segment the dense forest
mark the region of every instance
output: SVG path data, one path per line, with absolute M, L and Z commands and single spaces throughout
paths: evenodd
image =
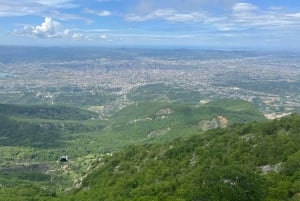
M 211 201 L 252 201 L 277 201 L 286 200 L 293 201 L 300 200 L 300 115 L 291 115 L 281 119 L 271 121 L 233 124 L 225 128 L 214 129 L 186 138 L 180 138 L 164 143 L 149 143 L 130 146 L 93 162 L 88 172 L 82 174 L 82 180 L 75 182 L 73 187 L 66 192 L 58 193 L 38 184 L 25 184 L 7 188 L 2 185 L 0 189 L 0 200 L 12 201 L 19 200 L 51 200 L 58 201 L 67 200 L 71 201 L 118 200 L 163 200 L 192 201 L 196 200 Z
M 293 115 L 282 119 L 263 123 L 253 123 L 242 125 L 235 125 L 225 129 L 212 130 L 185 140 L 179 138 L 169 143 L 161 145 L 149 145 L 133 146 L 104 159 L 84 181 L 81 188 L 72 195 L 70 199 L 81 200 L 190 200 L 210 200 L 214 201 L 227 200 L 251 200 L 255 201 L 262 200 L 299 200 L 300 186 L 300 116 Z

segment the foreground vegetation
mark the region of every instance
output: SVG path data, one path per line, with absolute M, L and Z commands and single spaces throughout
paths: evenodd
M 132 105 L 120 111 L 109 120 L 95 119 L 94 114 L 87 111 L 78 111 L 83 115 L 80 120 L 71 116 L 60 116 L 56 118 L 45 118 L 37 112 L 27 111 L 26 115 L 21 112 L 2 112 L 1 123 L 0 192 L 0 200 L 12 201 L 27 200 L 79 201 L 100 200 L 211 200 L 266 200 L 271 201 L 288 200 L 292 201 L 299 200 L 300 186 L 299 180 L 300 142 L 300 116 L 294 115 L 269 122 L 249 103 L 238 100 L 223 100 L 201 105 L 186 105 L 182 104 L 145 102 Z M 72 160 L 66 163 L 55 162 L 63 154 L 68 154 Z M 39 109 L 34 111 L 44 111 Z
M 56 201 L 67 200 L 85 201 L 104 200 L 176 200 L 180 201 L 197 200 L 217 201 L 250 200 L 257 201 L 261 200 L 272 201 L 288 200 L 293 201 L 299 200 L 300 186 L 300 145 L 300 116 L 292 115 L 291 116 L 269 122 L 232 125 L 227 128 L 211 130 L 201 134 L 185 139 L 180 138 L 167 143 L 159 144 L 147 144 L 130 146 L 109 156 L 104 157 L 100 162 L 94 162 L 88 174 L 83 178 L 83 182 L 68 193 L 58 194 L 37 185 L 24 185 L 8 188 L 1 188 L 1 200 L 52 200 Z
M 253 123 L 242 125 L 235 125 L 225 129 L 212 130 L 200 135 L 194 136 L 188 139 L 178 139 L 169 143 L 158 145 L 149 144 L 129 147 L 124 150 L 104 159 L 84 181 L 82 187 L 71 195 L 71 200 L 213 200 L 217 201 L 224 200 L 270 200 L 300 200 L 300 134 L 300 116 L 293 115 L 279 120 L 262 123 Z

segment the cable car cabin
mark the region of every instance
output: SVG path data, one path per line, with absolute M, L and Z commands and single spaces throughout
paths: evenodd
M 68 156 L 61 156 L 60 158 L 60 162 L 68 162 Z

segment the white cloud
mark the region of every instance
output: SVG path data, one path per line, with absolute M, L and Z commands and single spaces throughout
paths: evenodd
M 72 1 L 74 0 L 32 0 L 14 1 L 0 0 L 0 17 L 21 16 L 29 16 L 27 15 L 36 16 L 50 16 L 54 17 L 59 14 L 61 16 L 65 17 L 65 19 L 75 19 L 75 18 L 79 19 L 81 17 L 69 14 L 63 14 L 64 10 L 77 7 L 79 6 Z
M 104 34 L 99 37 L 104 40 L 108 39 L 108 36 Z
M 43 5 L 47 7 L 58 8 L 64 8 L 66 9 L 78 7 L 78 5 L 77 5 L 73 3 L 72 4 L 73 0 L 36 0 L 32 2 L 34 2 L 39 3 L 37 4 Z
M 0 16 L 17 16 L 32 15 L 37 13 L 41 11 L 41 10 L 45 10 L 45 8 L 39 7 L 36 4 L 28 2 L 22 4 L 12 1 L 6 1 L 0 0 Z
M 60 26 L 61 26 L 59 22 L 55 21 L 54 21 L 50 18 L 46 17 L 44 22 L 40 25 L 42 26 L 37 26 L 33 28 L 33 32 L 34 34 L 51 35 L 56 35 L 57 32 L 61 29 Z
M 300 12 L 296 13 L 294 13 L 286 14 L 286 18 L 287 17 L 300 18 Z
M 261 30 L 274 30 L 283 32 L 283 31 L 297 27 L 300 28 L 300 13 L 289 13 L 282 8 L 277 8 L 271 7 L 264 9 L 250 3 L 234 3 L 231 8 L 231 12 L 224 12 L 222 15 L 213 13 L 197 11 L 188 11 L 182 12 L 181 9 L 157 9 L 150 12 L 146 12 L 146 14 L 132 13 L 125 16 L 125 20 L 140 22 L 152 20 L 162 20 L 174 23 L 192 23 L 194 26 L 203 27 L 209 32 L 214 30 L 216 32 L 224 32 L 245 31 L 250 29 Z M 152 0 L 149 4 L 153 4 Z M 180 0 L 175 0 L 179 2 Z
M 39 25 L 33 26 L 35 25 L 25 25 L 20 29 L 18 29 L 14 30 L 14 34 L 38 38 L 58 38 L 70 40 L 83 41 L 99 40 L 100 37 L 103 40 L 109 39 L 108 38 L 107 34 L 103 34 L 99 36 L 99 32 L 105 32 L 108 30 L 80 30 L 72 29 L 74 30 L 64 28 L 61 23 L 52 19 L 53 18 L 46 17 L 43 22 Z
M 85 16 L 91 17 L 91 19 L 97 19 L 95 15 L 103 17 L 112 16 L 124 17 L 129 26 L 123 27 L 132 27 L 133 24 L 138 26 L 122 30 L 113 30 L 101 29 L 101 25 L 95 29 L 90 30 L 81 28 L 80 24 L 72 23 L 71 27 L 65 27 L 61 24 L 64 20 L 85 19 L 77 13 L 71 12 L 66 12 L 67 9 L 76 7 L 75 0 L 24 0 L 21 2 L 0 0 L 0 16 L 23 16 L 27 15 L 38 16 L 48 16 L 42 24 L 22 26 L 22 29 L 16 30 L 15 33 L 40 38 L 61 38 L 70 40 L 83 41 L 91 40 L 104 42 L 116 40 L 119 38 L 126 40 L 127 35 L 133 41 L 138 38 L 147 40 L 149 38 L 153 40 L 179 39 L 185 40 L 193 38 L 197 40 L 205 35 L 211 36 L 211 38 L 224 36 L 229 37 L 239 37 L 246 33 L 248 38 L 252 37 L 255 38 L 254 34 L 265 36 L 274 31 L 277 35 L 286 36 L 283 34 L 289 32 L 296 33 L 296 30 L 300 30 L 300 12 L 289 12 L 285 8 L 277 7 L 267 7 L 263 8 L 251 3 L 242 3 L 235 0 L 152 0 L 137 0 L 140 4 L 135 7 L 130 9 L 130 13 L 123 13 L 113 10 L 107 10 L 102 3 L 100 9 L 94 8 L 79 8 Z M 152 20 L 169 22 L 164 24 L 163 30 L 157 30 L 156 27 L 146 27 L 143 22 Z M 216 9 L 209 7 L 218 3 L 227 4 L 226 9 L 222 10 L 218 6 L 217 12 L 209 12 Z M 101 2 L 116 1 L 122 0 L 97 0 L 99 6 Z M 144 26 L 139 29 L 139 23 Z M 156 22 L 157 27 L 162 25 Z M 149 32 L 149 36 L 144 34 Z M 137 23 L 128 23 L 128 21 Z
M 99 3 L 106 2 L 118 2 L 122 0 L 97 0 L 97 2 L 101 2 Z
M 83 34 L 79 33 L 75 33 L 71 36 L 73 40 L 79 40 L 83 38 L 85 36 Z
M 177 10 L 171 9 L 158 9 L 160 10 L 156 10 L 146 15 L 144 15 L 130 14 L 126 16 L 126 20 L 131 21 L 143 21 L 150 20 L 159 19 L 171 22 L 195 22 L 204 21 L 207 17 L 208 16 L 204 13 L 198 12 L 178 12 Z
M 111 16 L 113 13 L 107 10 L 103 10 L 99 12 L 98 15 L 101 16 Z
M 46 38 L 60 38 L 65 36 L 68 35 L 69 31 L 67 30 L 63 30 L 60 23 L 57 21 L 55 21 L 48 17 L 46 17 L 41 25 L 34 26 L 30 25 L 25 25 L 23 28 L 23 29 L 15 31 L 16 33 L 33 36 L 35 37 Z
M 248 28 L 267 29 L 273 29 L 280 28 L 292 25 L 300 25 L 299 19 L 300 15 L 299 13 L 287 13 L 282 10 L 282 9 L 274 11 L 274 8 L 271 7 L 271 8 L 264 10 L 252 4 L 246 3 L 238 3 L 234 5 L 232 9 L 233 13 L 233 22 L 235 22 L 235 26 L 243 26 Z
M 200 9 L 204 9 L 205 7 L 222 8 L 220 9 L 229 8 L 236 2 L 238 2 L 238 0 L 150 0 L 152 1 L 146 0 L 137 0 L 137 4 L 134 10 L 138 13 L 153 12 L 154 10 L 163 9 L 173 9 L 191 11 L 197 11 Z
M 87 8 L 86 8 L 82 10 L 84 11 L 82 12 L 86 13 L 96 15 L 103 17 L 105 17 L 113 15 L 114 13 L 108 10 L 102 10 L 98 11 Z
M 234 4 L 232 8 L 233 12 L 238 13 L 251 12 L 259 10 L 258 7 L 255 6 L 255 5 L 248 3 L 237 3 L 235 4 Z

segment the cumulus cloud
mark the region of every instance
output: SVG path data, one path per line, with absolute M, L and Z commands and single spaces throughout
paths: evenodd
M 36 35 L 39 35 L 49 37 L 60 35 L 61 25 L 58 21 L 55 21 L 50 18 L 46 17 L 43 23 L 39 26 L 33 27 L 32 33 Z
M 45 17 L 43 22 L 39 25 L 33 26 L 35 25 L 26 25 L 19 29 L 14 30 L 14 34 L 38 38 L 62 38 L 77 41 L 84 41 L 99 40 L 100 37 L 103 41 L 109 38 L 106 34 L 98 35 L 99 32 L 103 32 L 103 30 L 94 30 L 90 31 L 78 30 L 72 30 L 64 28 L 60 22 L 56 21 L 51 18 L 47 17 Z
M 17 30 L 16 32 L 21 34 L 35 36 L 35 37 L 46 38 L 60 38 L 67 35 L 70 32 L 67 30 L 63 30 L 62 26 L 61 26 L 60 22 L 54 20 L 48 17 L 46 17 L 41 25 L 34 26 L 30 25 L 25 25 L 22 30 Z

